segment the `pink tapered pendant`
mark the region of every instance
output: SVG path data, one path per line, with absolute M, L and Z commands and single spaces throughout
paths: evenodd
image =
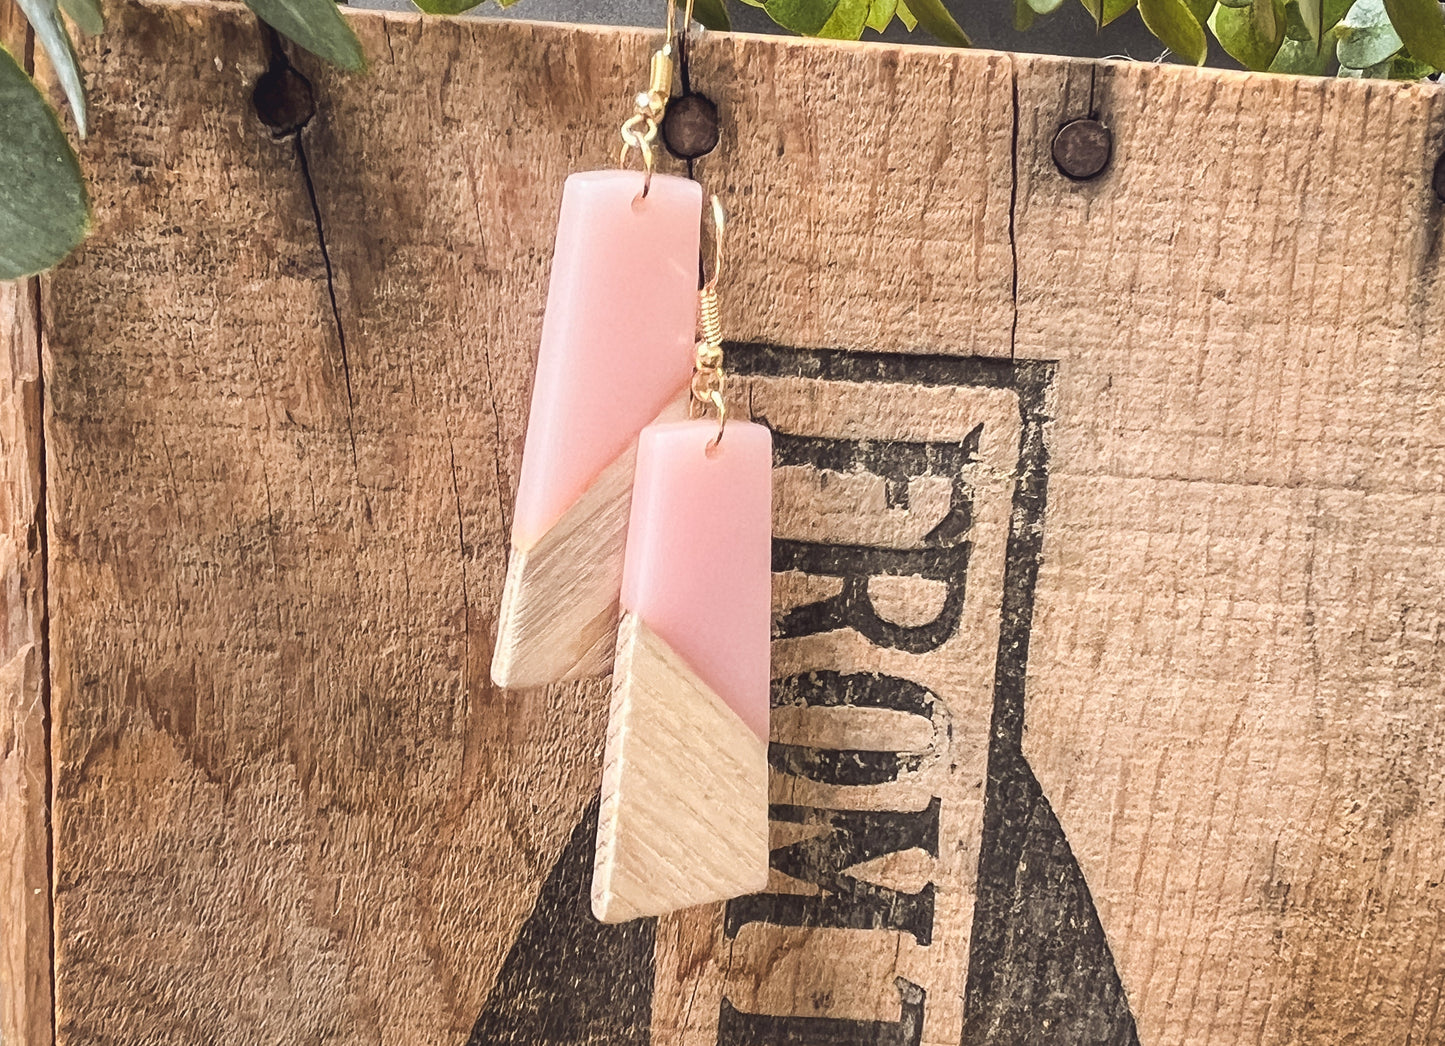
M 640 172 L 619 170 L 573 174 L 564 189 L 511 536 L 511 550 L 492 667 L 493 682 L 506 687 L 529 687 L 606 673 L 613 657 L 637 434 L 653 420 L 686 417 L 697 311 L 697 286 L 702 192 L 696 181 L 663 175 L 652 176 L 644 199 Z
M 718 443 L 719 423 L 702 420 L 649 426 L 641 435 L 628 538 L 592 893 L 593 913 L 603 922 L 616 922 L 761 890 L 768 875 L 767 760 L 771 575 L 771 435 L 762 425 L 731 421 Z

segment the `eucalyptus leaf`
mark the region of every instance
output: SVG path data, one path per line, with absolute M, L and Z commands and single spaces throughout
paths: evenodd
M 1392 58 L 1367 68 L 1359 69 L 1343 65 L 1339 68 L 1338 77 L 1345 78 L 1384 79 L 1389 78 L 1393 63 Z
M 1021 32 L 1029 30 L 1037 18 L 1037 13 L 1026 0 L 1014 0 L 1014 17 L 1013 22 L 1015 30 Z
M 341 68 L 354 71 L 364 68 L 365 58 L 357 38 L 338 10 L 334 0 L 246 0 L 247 5 L 260 19 L 309 52 Z M 470 3 L 457 9 L 433 7 L 435 0 L 427 0 L 427 4 L 417 4 L 428 13 L 457 13 L 476 4 Z M 455 0 L 441 0 L 444 5 L 452 4 Z
M 1220 0 L 1220 4 L 1225 7 L 1234 8 L 1249 8 L 1254 0 Z
M 1062 4 L 1064 0 L 1025 0 L 1029 8 L 1034 12 L 1038 14 L 1050 14 L 1059 8 Z
M 1270 72 L 1300 75 L 1325 75 L 1335 57 L 1335 40 L 1327 35 L 1318 46 L 1314 41 L 1285 39 L 1269 68 Z
M 88 201 L 78 162 L 54 112 L 31 80 L 5 48 L 0 45 L 0 110 L 6 117 L 0 124 L 0 280 L 14 279 L 36 273 L 57 263 L 83 240 L 89 225 Z
M 876 32 L 882 33 L 892 21 L 897 9 L 897 0 L 873 0 L 870 6 L 868 16 L 865 24 Z
M 953 46 L 964 47 L 972 47 L 972 42 L 941 0 L 910 0 L 909 8 L 919 24 L 939 42 Z
M 1341 65 L 1356 70 L 1369 70 L 1385 62 L 1402 48 L 1402 40 L 1391 25 L 1383 0 L 1357 0 L 1337 27 L 1338 40 L 1337 54 Z
M 1097 27 L 1101 27 L 1106 24 L 1105 17 L 1105 5 L 1104 0 L 1081 0 L 1082 5 L 1094 20 Z
M 898 19 L 910 33 L 916 28 L 918 21 L 908 6 L 905 0 L 897 0 L 896 11 L 896 15 Z
M 76 121 L 77 128 L 82 137 L 87 133 L 88 123 L 83 83 L 80 71 L 69 33 L 62 20 L 56 0 L 16 0 L 53 66 Z
M 1436 0 L 1385 0 L 1384 5 L 1394 28 L 1412 57 L 1438 68 L 1445 67 L 1445 19 Z
M 822 38 L 848 40 L 855 40 L 859 39 L 869 14 L 870 0 L 838 0 L 832 13 L 816 35 Z
M 1225 51 L 1247 68 L 1256 71 L 1264 71 L 1269 69 L 1284 41 L 1286 15 L 1282 0 L 1256 0 L 1249 9 L 1221 7 L 1216 10 L 1209 25 Z
M 86 35 L 100 35 L 104 29 L 104 16 L 99 0 L 60 0 L 60 7 Z
M 1175 54 L 1196 65 L 1202 65 L 1207 55 L 1207 43 L 1203 29 L 1186 3 L 1181 0 L 1139 0 L 1139 10 L 1147 28 Z
M 728 31 L 731 27 L 725 0 L 694 0 L 693 13 L 694 19 L 709 30 Z M 507 0 L 503 0 L 502 6 L 508 6 Z

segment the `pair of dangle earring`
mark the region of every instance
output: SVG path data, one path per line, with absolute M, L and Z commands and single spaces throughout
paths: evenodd
M 673 7 L 669 4 L 669 42 L 652 57 L 650 83 L 624 127 L 621 169 L 572 174 L 564 187 L 516 504 L 492 677 L 502 687 L 531 687 L 613 673 L 592 896 L 596 918 L 613 923 L 760 890 L 767 879 L 767 757 L 771 575 L 771 436 L 764 426 L 727 419 L 716 285 L 722 258 L 723 213 L 715 198 L 712 273 L 698 290 L 703 193 L 697 181 L 654 173 L 654 143 L 671 89 Z M 642 160 L 641 172 L 625 166 L 634 150 Z

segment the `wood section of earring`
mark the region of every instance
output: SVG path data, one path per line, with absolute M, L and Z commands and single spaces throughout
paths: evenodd
M 616 922 L 755 892 L 765 886 L 768 874 L 767 759 L 771 558 L 771 436 L 763 426 L 730 423 L 719 446 L 709 446 L 718 431 L 713 421 L 650 426 L 640 438 L 627 550 L 592 893 L 593 913 L 603 922 Z
M 571 175 L 564 190 L 512 529 L 512 545 L 492 668 L 493 682 L 508 688 L 524 688 L 606 673 L 612 661 L 637 434 L 652 421 L 684 416 L 692 367 L 702 193 L 696 181 L 656 175 L 644 200 L 640 172 L 600 171 Z
M 612 668 L 617 636 L 619 594 L 621 587 L 637 448 L 635 439 L 623 454 L 613 460 L 553 526 L 529 547 L 512 549 L 501 602 L 497 643 L 492 664 L 492 678 L 500 686 L 522 688 L 605 674 Z M 691 392 L 683 390 L 658 418 L 659 423 L 687 418 Z
M 591 896 L 594 915 L 602 922 L 614 923 L 762 890 L 768 875 L 767 746 L 686 664 L 636 616 L 624 612 L 619 630 L 599 819 L 598 843 Z

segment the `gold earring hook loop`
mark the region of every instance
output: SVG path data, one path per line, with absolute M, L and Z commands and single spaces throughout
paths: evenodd
M 713 265 L 699 292 L 699 336 L 696 348 L 695 369 L 691 387 L 694 399 L 700 407 L 714 406 L 718 413 L 718 433 L 708 446 L 714 447 L 721 443 L 727 418 L 725 397 L 726 375 L 723 365 L 723 336 L 717 286 L 723 260 L 723 242 L 726 225 L 725 213 L 717 196 L 713 194 L 711 201 L 713 224 Z
M 671 95 L 674 70 L 673 56 L 678 39 L 676 21 L 677 0 L 667 0 L 667 24 L 664 44 L 650 59 L 648 88 L 635 97 L 633 113 L 621 127 L 622 146 L 619 156 L 619 167 L 627 168 L 631 152 L 635 149 L 641 157 L 644 177 L 640 199 L 645 199 L 649 193 L 655 166 L 655 141 Z M 688 0 L 686 11 L 689 18 L 692 11 L 692 0 Z M 684 25 L 682 43 L 686 44 L 686 25 Z
M 723 244 L 726 227 L 726 215 L 718 197 L 714 194 L 710 198 L 714 228 L 713 235 L 713 262 L 711 274 L 706 281 L 705 286 L 715 290 L 723 264 Z

